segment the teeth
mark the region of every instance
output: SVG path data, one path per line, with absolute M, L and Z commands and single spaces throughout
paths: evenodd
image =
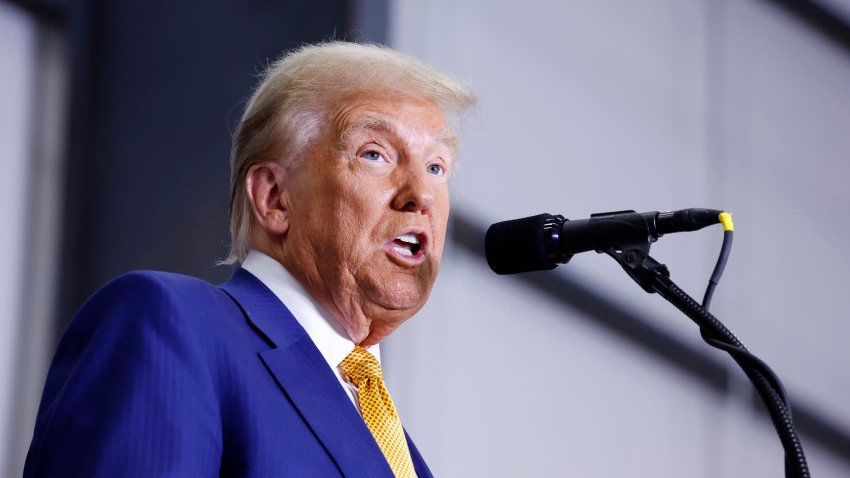
M 398 240 L 411 244 L 419 244 L 419 241 L 417 237 L 413 234 L 403 234 L 396 237 L 396 240 Z
M 408 249 L 403 247 L 393 246 L 393 249 L 401 255 L 411 257 L 413 256 L 413 253 Z

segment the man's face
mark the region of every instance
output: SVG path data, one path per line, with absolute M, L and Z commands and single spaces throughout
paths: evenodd
M 369 335 L 368 343 L 379 341 L 423 306 L 436 279 L 444 244 L 449 208 L 448 178 L 454 161 L 456 144 L 439 107 L 434 102 L 395 96 L 360 95 L 342 103 L 307 150 L 300 166 L 295 167 L 285 185 L 289 223 L 284 245 L 284 264 L 327 309 L 334 314 L 356 344 Z

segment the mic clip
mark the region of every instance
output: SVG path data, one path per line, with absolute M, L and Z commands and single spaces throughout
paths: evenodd
M 669 278 L 670 274 L 667 266 L 657 261 L 648 254 L 649 246 L 640 245 L 635 248 L 620 250 L 613 247 L 603 251 L 617 261 L 630 277 L 643 289 L 649 293 L 655 293 L 658 282 L 669 282 Z

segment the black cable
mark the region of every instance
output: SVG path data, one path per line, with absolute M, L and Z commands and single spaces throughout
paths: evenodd
M 716 339 L 705 329 L 701 327 L 700 332 L 704 341 L 711 346 L 724 351 L 742 360 L 746 360 L 754 367 L 762 372 L 780 395 L 789 413 L 791 413 L 790 402 L 785 389 L 779 378 L 768 365 L 759 358 L 746 350 Z M 733 241 L 733 230 L 729 229 L 724 231 L 723 241 L 716 265 L 710 278 L 703 298 L 702 307 L 708 312 L 712 297 L 725 269 L 730 254 Z
M 778 394 L 787 415 L 787 420 L 793 420 L 790 403 L 785 389 L 781 381 L 769 366 L 759 358 L 748 351 L 743 345 L 739 346 L 716 339 L 706 328 L 701 327 L 700 332 L 704 341 L 711 346 L 727 352 L 743 367 L 743 363 L 747 363 L 751 367 L 762 374 L 772 388 L 774 393 L 769 395 Z M 725 228 L 723 241 L 718 259 L 706 289 L 702 305 L 703 309 L 708 313 L 712 297 L 722 275 L 729 257 L 733 240 L 733 230 L 724 223 Z M 794 476 L 798 474 L 795 465 L 799 458 L 790 456 L 786 451 L 785 458 L 785 470 L 786 476 Z M 777 431 L 782 437 L 782 432 L 777 426 Z M 802 454 L 802 447 L 798 450 Z
M 729 257 L 733 240 L 733 230 L 725 230 L 723 241 L 718 259 L 708 284 L 702 304 L 703 308 L 708 310 L 715 289 L 719 282 Z

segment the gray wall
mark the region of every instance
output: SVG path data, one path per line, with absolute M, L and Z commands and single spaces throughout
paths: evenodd
M 850 258 L 843 251 L 850 192 L 850 54 L 771 2 L 753 0 L 623 1 L 396 1 L 391 6 L 390 38 L 395 46 L 467 79 L 480 94 L 481 106 L 465 129 L 461 171 L 455 184 L 454 211 L 485 226 L 491 222 L 545 212 L 581 218 L 595 212 L 623 209 L 660 210 L 700 206 L 733 211 L 737 232 L 731 259 L 712 310 L 783 378 L 798 406 L 815 411 L 839 431 L 850 431 L 850 352 L 845 344 L 850 332 L 842 307 L 850 277 Z M 732 383 L 720 392 L 628 340 L 624 340 L 516 279 L 494 276 L 481 261 L 457 245 L 448 249 L 439 283 L 427 308 L 391 338 L 385 347 L 389 381 L 406 423 L 435 471 L 442 476 L 719 476 L 782 476 L 782 450 L 769 422 L 751 403 L 751 388 L 729 359 L 701 344 L 696 327 L 658 297 L 645 294 L 609 258 L 586 253 L 552 274 L 570 274 L 614 301 L 632 308 L 662 330 L 729 367 Z M 676 281 L 700 299 L 722 239 L 719 227 L 697 233 L 666 237 L 653 247 L 653 255 L 668 264 Z M 802 434 L 814 477 L 849 476 L 850 462 L 829 441 Z

